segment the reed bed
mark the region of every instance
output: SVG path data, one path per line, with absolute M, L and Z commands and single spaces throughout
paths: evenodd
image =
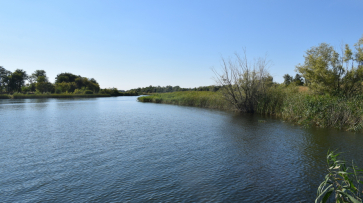
M 283 88 L 279 88 L 271 88 L 264 97 L 260 100 L 256 110 L 257 113 L 268 115 L 274 115 L 283 119 L 289 121 L 305 126 L 311 126 L 326 127 L 349 130 L 350 131 L 363 131 L 363 95 L 358 95 L 351 97 L 324 95 L 317 95 L 305 90 L 302 92 L 300 87 Z
M 285 98 L 284 107 L 282 113 L 282 118 L 291 121 L 304 125 L 313 125 L 321 127 L 331 127 L 341 129 L 345 129 L 353 131 L 361 131 L 363 128 L 363 95 L 348 98 L 346 97 L 335 97 L 327 95 L 296 94 L 289 97 Z
M 266 115 L 273 115 L 287 121 L 290 121 L 305 126 L 312 126 L 336 128 L 352 131 L 363 131 L 363 95 L 352 97 L 339 97 L 327 95 L 315 95 L 308 91 L 300 91 L 299 87 L 273 87 L 259 100 L 254 113 Z M 185 92 L 179 92 L 155 94 L 152 95 L 139 97 L 137 101 L 144 102 L 148 102 L 161 103 L 200 107 L 227 110 L 236 110 L 233 106 L 223 99 L 222 94 L 218 92 L 196 91 L 187 91 Z
M 221 94 L 217 92 L 201 91 L 181 91 L 178 92 L 154 94 L 147 96 L 138 97 L 138 101 L 143 102 L 150 102 L 159 103 L 172 104 L 188 106 L 192 106 L 199 107 L 216 109 L 229 110 L 234 109 L 232 105 L 231 105 L 224 100 Z

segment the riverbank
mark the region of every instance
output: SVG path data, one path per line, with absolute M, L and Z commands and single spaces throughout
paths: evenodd
M 351 131 L 362 131 L 363 127 L 363 96 L 348 97 L 336 97 L 328 95 L 315 95 L 307 91 L 301 91 L 298 87 L 294 88 L 287 88 L 277 87 L 270 90 L 267 95 L 260 100 L 255 110 L 255 113 L 266 115 L 272 115 L 287 121 L 293 122 L 300 125 L 307 126 L 315 126 L 341 129 Z M 209 108 L 235 111 L 236 109 L 223 98 L 221 93 L 217 92 L 197 91 L 191 91 L 187 92 L 179 92 L 155 94 L 152 95 L 139 97 L 138 101 L 143 102 L 147 102 L 171 104 Z
M 111 97 L 111 95 L 109 94 L 24 94 L 16 93 L 12 95 L 0 95 L 0 99 L 23 99 L 40 98 L 83 98 L 102 97 Z
M 143 102 L 151 102 L 156 103 L 173 104 L 187 106 L 191 106 L 207 108 L 216 109 L 228 110 L 232 110 L 233 106 L 228 103 L 223 99 L 221 94 L 217 92 L 201 91 L 179 91 L 181 92 L 164 93 L 150 94 L 152 95 L 138 97 L 138 101 Z

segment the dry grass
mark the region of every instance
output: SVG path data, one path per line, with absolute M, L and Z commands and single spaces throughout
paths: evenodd
M 308 92 L 310 91 L 309 88 L 310 87 L 305 86 L 299 86 L 298 88 L 298 92 L 305 92 L 303 93 Z

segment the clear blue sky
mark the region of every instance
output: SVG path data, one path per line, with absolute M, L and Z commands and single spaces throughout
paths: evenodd
M 235 52 L 242 52 L 242 48 L 246 47 L 248 56 L 252 58 L 262 56 L 268 53 L 269 58 L 273 63 L 270 72 L 276 82 L 283 82 L 282 76 L 287 73 L 295 75 L 295 66 L 303 61 L 304 51 L 323 42 L 329 43 L 339 49 L 342 42 L 354 45 L 363 34 L 363 0 L 357 0 L 263 0 L 259 1 L 197 0 L 168 0 L 162 1 L 154 0 L 142 1 L 134 0 L 124 1 L 92 0 L 32 1 L 5 0 L 0 2 L 0 65 L 8 70 L 23 69 L 29 74 L 38 69 L 44 69 L 52 83 L 56 75 L 62 72 L 69 72 L 98 80 L 101 88 L 114 87 L 124 90 L 152 85 L 191 87 L 214 85 L 212 67 L 219 69 L 221 56 L 226 57 L 232 56 Z

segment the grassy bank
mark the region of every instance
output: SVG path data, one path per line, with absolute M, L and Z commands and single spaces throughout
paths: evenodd
M 281 87 L 271 88 L 267 94 L 260 99 L 254 112 L 265 115 L 273 115 L 283 119 L 289 121 L 305 126 L 311 126 L 328 127 L 348 130 L 353 131 L 363 131 L 363 96 L 348 97 L 336 97 L 328 95 L 315 95 L 306 90 L 302 91 L 300 87 L 292 87 L 288 88 L 279 86 Z M 209 92 L 194 91 L 190 92 L 180 92 L 156 94 L 137 98 L 141 102 L 148 102 L 172 104 L 210 108 L 226 110 L 235 110 L 233 106 L 226 101 L 219 92 Z
M 198 91 L 183 91 L 179 92 L 167 93 L 154 94 L 147 96 L 138 97 L 139 102 L 152 102 L 157 103 L 174 104 L 178 105 L 191 106 L 208 108 L 228 110 L 233 109 L 233 106 L 226 102 L 218 92 Z
M 297 94 L 284 99 L 284 105 L 281 114 L 282 118 L 286 120 L 292 121 L 302 125 L 315 125 L 321 127 L 332 127 L 340 129 L 344 129 L 354 131 L 362 131 L 363 127 L 363 96 L 357 96 L 349 98 L 343 97 L 335 97 L 327 95 Z
M 21 99 L 38 98 L 83 98 L 102 97 L 110 97 L 110 95 L 108 94 L 27 94 L 15 93 L 12 95 L 2 95 L 1 94 L 0 99 Z

